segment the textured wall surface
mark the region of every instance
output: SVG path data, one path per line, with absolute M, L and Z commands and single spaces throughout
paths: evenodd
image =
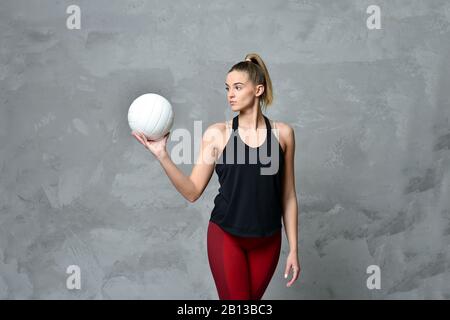
M 175 113 L 174 129 L 185 128 L 194 135 L 194 121 L 202 121 L 202 128 L 234 116 L 227 105 L 224 84 L 227 70 L 250 52 L 258 52 L 265 61 L 273 80 L 276 101 L 267 112 L 269 118 L 289 123 L 295 130 L 297 146 L 295 168 L 299 208 L 299 256 L 303 273 L 293 287 L 287 288 L 283 274 L 288 247 L 285 233 L 278 267 L 265 294 L 264 299 L 450 299 L 450 125 L 450 1 L 416 1 L 199 1 L 49 1 L 1 0 L 0 11 L 0 299 L 218 299 L 206 254 L 206 229 L 219 184 L 215 172 L 201 199 L 191 204 L 178 193 L 155 158 L 131 136 L 126 117 L 131 100 L 148 91 L 166 96 L 172 103 Z M 71 3 L 81 6 L 81 30 L 68 30 L 66 9 Z M 368 5 L 380 5 L 382 29 L 370 31 L 366 25 Z M 81 290 L 66 289 L 67 266 L 78 265 L 81 270 Z M 381 269 L 381 289 L 368 290 L 366 268 L 375 264 Z M 193 167 L 190 163 L 179 166 L 188 175 Z M 177 143 L 169 140 L 168 151 Z

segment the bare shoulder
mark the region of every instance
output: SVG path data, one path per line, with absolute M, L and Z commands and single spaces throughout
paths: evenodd
M 205 131 L 205 135 L 208 131 L 209 134 L 213 134 L 213 132 L 216 136 L 218 132 L 220 135 L 219 139 L 220 138 L 224 138 L 226 137 L 226 133 L 230 131 L 228 130 L 231 129 L 231 122 L 229 121 L 222 121 L 224 122 L 219 122 L 211 124 Z
M 207 130 L 206 128 L 205 133 L 210 132 L 216 130 L 223 130 L 224 126 L 225 128 L 225 123 L 216 122 L 218 123 L 213 123 L 207 127 Z
M 288 124 L 284 122 L 278 121 L 276 123 L 278 129 L 279 127 L 281 136 L 287 140 L 291 137 L 293 136 L 294 132 L 293 127 Z
M 209 142 L 213 147 L 218 154 L 225 146 L 229 136 L 231 134 L 232 120 L 227 120 L 229 121 L 224 121 L 211 124 L 204 132 L 204 139 L 209 141 Z
M 284 151 L 286 151 L 286 147 L 292 147 L 292 146 L 294 142 L 294 131 L 292 127 L 288 124 L 284 122 L 280 121 L 274 120 L 276 130 L 277 129 L 278 129 L 279 137 L 278 136 L 279 140 L 281 146 Z

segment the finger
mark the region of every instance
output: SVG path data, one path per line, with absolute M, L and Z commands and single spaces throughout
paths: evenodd
M 291 279 L 287 284 L 288 287 L 291 286 L 294 280 L 295 276 L 295 271 L 294 271 Z
M 299 274 L 299 270 L 297 267 L 295 270 L 294 268 L 292 280 L 291 281 L 293 282 L 297 280 Z
M 288 283 L 287 285 L 288 287 L 291 286 L 293 282 L 297 280 L 299 271 L 298 272 L 298 268 L 293 267 L 293 274 L 291 279 Z
M 142 140 L 145 141 L 146 139 L 145 135 L 141 132 L 138 132 L 139 135 Z
M 145 144 L 144 141 L 142 139 L 139 135 L 140 134 L 135 134 L 137 133 L 133 134 L 136 139 L 137 140 L 142 144 L 146 145 Z
M 287 264 L 285 268 L 284 276 L 285 280 L 288 276 L 289 271 L 291 266 L 290 264 Z
M 287 287 L 290 287 L 295 280 L 293 277 L 287 284 Z
M 147 143 L 148 140 L 144 133 L 140 132 L 139 135 L 140 133 L 140 137 L 144 145 L 144 146 L 148 146 Z
M 139 140 L 137 141 L 141 142 L 140 138 L 136 132 L 132 132 L 132 134 L 136 140 Z
M 142 133 L 143 139 L 145 143 L 145 146 L 148 147 L 146 148 L 150 150 L 151 142 L 154 141 L 148 138 L 147 137 L 146 135 Z
M 147 140 L 145 136 L 142 133 L 138 132 L 136 136 L 137 138 L 141 143 L 142 145 L 143 143 L 144 147 L 148 148 Z
M 296 272 L 296 275 L 295 280 L 297 280 L 300 274 L 301 270 L 300 266 Z

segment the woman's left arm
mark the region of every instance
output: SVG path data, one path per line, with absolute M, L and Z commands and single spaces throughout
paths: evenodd
M 282 123 L 279 127 L 280 129 L 280 135 L 283 136 L 286 145 L 285 152 L 285 170 L 283 176 L 283 193 L 282 197 L 283 215 L 283 220 L 286 234 L 289 244 L 289 252 L 286 263 L 285 272 L 285 279 L 287 276 L 292 268 L 293 274 L 292 279 L 286 284 L 289 288 L 295 280 L 296 281 L 299 275 L 301 269 L 298 259 L 298 207 L 295 184 L 295 172 L 294 168 L 295 154 L 295 136 L 293 128 L 287 124 Z

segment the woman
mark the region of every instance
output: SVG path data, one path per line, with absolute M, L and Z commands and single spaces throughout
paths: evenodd
M 253 53 L 247 55 L 245 60 L 234 65 L 228 72 L 226 82 L 227 97 L 233 111 L 240 113 L 232 119 L 224 123 L 216 123 L 207 128 L 203 136 L 198 159 L 194 166 L 190 176 L 186 176 L 171 160 L 166 150 L 166 143 L 169 134 L 157 141 L 150 141 L 141 132 L 132 132 L 136 139 L 152 152 L 159 161 L 175 188 L 190 202 L 195 202 L 201 195 L 209 182 L 215 167 L 220 183 L 219 192 L 214 200 L 214 206 L 209 222 L 207 234 L 208 260 L 218 293 L 220 299 L 231 299 L 260 300 L 264 293 L 273 275 L 277 265 L 281 248 L 281 218 L 283 221 L 290 248 L 285 267 L 285 279 L 292 269 L 292 279 L 286 284 L 289 288 L 298 277 L 300 272 L 297 248 L 297 234 L 298 212 L 294 173 L 294 162 L 295 140 L 293 128 L 284 123 L 270 121 L 261 111 L 273 102 L 272 85 L 266 66 L 259 55 Z

